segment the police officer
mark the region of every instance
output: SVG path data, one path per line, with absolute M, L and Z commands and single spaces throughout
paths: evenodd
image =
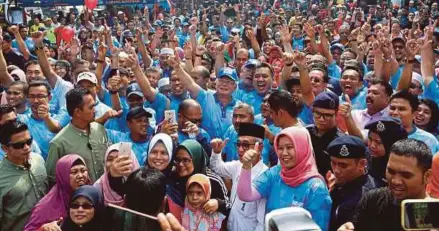
M 313 147 L 315 154 L 316 162 L 319 173 L 324 177 L 331 169 L 330 161 L 329 157 L 325 152 L 328 144 L 336 138 L 344 135 L 337 127 L 336 120 L 336 116 L 339 105 L 339 99 L 337 95 L 331 92 L 327 91 L 328 92 L 323 92 L 316 96 L 312 104 L 312 109 L 314 124 L 307 126 L 307 128 L 310 134 Z
M 333 202 L 331 212 L 330 231 L 336 230 L 339 227 L 346 222 L 351 220 L 355 209 L 362 196 L 370 190 L 378 187 L 375 179 L 366 173 L 367 162 L 366 155 L 366 147 L 361 139 L 353 136 L 345 135 L 335 139 L 327 146 L 327 152 L 330 157 L 332 169 L 336 179 L 334 187 L 330 193 Z
M 383 116 L 383 117 L 374 119 L 365 125 L 365 129 L 369 129 L 368 138 L 368 173 L 377 180 L 381 181 L 383 187 L 386 185 L 386 178 L 385 174 L 387 165 L 389 158 L 391 146 L 396 142 L 403 139 L 407 139 L 408 135 L 402 126 L 399 119 L 388 116 Z

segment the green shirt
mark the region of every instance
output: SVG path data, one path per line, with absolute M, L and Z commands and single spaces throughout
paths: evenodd
M 57 161 L 62 157 L 69 154 L 77 154 L 83 158 L 88 169 L 88 174 L 93 183 L 102 176 L 104 172 L 105 161 L 104 158 L 105 153 L 110 144 L 106 134 L 106 129 L 100 124 L 93 121 L 90 125 L 90 133 L 89 133 L 77 128 L 70 123 L 65 127 L 54 137 L 50 143 L 48 157 L 46 161 L 46 166 L 49 183 L 52 187 L 56 182 L 55 173 Z
M 5 158 L 0 163 L 0 230 L 5 231 L 22 231 L 31 213 L 32 208 L 36 205 L 39 200 L 44 196 L 47 191 L 48 185 L 46 171 L 44 164 L 44 159 L 39 154 L 31 153 L 29 160 L 30 166 L 30 170 L 22 166 L 17 166 Z

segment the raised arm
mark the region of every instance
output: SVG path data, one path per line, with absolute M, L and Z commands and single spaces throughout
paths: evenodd
M 240 175 L 240 178 L 238 182 L 238 194 L 239 198 L 243 201 L 249 202 L 258 200 L 262 198 L 261 194 L 252 186 L 251 174 L 252 162 L 255 158 L 258 155 L 254 149 L 258 149 L 260 145 L 255 145 L 255 148 L 249 150 L 245 153 L 243 157 L 242 162 L 243 163 Z
M 168 64 L 170 65 L 180 78 L 180 82 L 181 81 L 183 86 L 187 88 L 190 93 L 191 97 L 191 98 L 196 99 L 198 95 L 198 94 L 202 89 L 183 68 L 179 59 L 178 56 L 173 56 L 168 60 Z
M 312 54 L 315 54 L 317 50 L 317 45 L 315 37 L 315 31 L 313 27 L 313 26 L 308 23 L 305 23 L 303 28 L 304 30 L 304 31 L 310 39 L 311 50 L 309 51 L 308 52 Z
M 9 27 L 9 31 L 14 34 L 15 38 L 17 42 L 18 48 L 21 54 L 22 54 L 26 61 L 30 59 L 30 53 L 24 41 L 19 32 L 19 30 L 18 26 L 12 25 L 14 26 Z
M 42 32 L 38 32 L 37 31 L 38 35 L 37 39 L 35 39 L 35 44 L 36 50 L 35 52 L 38 58 L 38 61 L 41 67 L 43 74 L 46 78 L 52 89 L 54 89 L 59 77 L 52 69 L 43 48 L 44 47 L 43 42 L 43 34 Z
M 218 75 L 219 70 L 225 66 L 224 56 L 225 48 L 225 43 L 224 45 L 221 41 L 216 47 L 215 60 L 215 72 L 217 77 Z
M 382 76 L 383 80 L 387 82 L 390 81 L 391 77 L 395 74 L 399 66 L 393 54 L 393 48 L 389 38 L 385 38 L 381 43 L 381 49 L 383 53 L 384 62 L 383 63 L 382 72 Z
M 99 45 L 98 50 L 97 65 L 95 73 L 97 79 L 97 83 L 98 95 L 100 99 L 103 99 L 105 93 L 104 88 L 102 85 L 102 78 L 104 69 L 106 65 L 107 65 L 105 60 L 107 49 L 107 48 L 104 43 L 101 42 Z
M 424 84 L 427 88 L 434 79 L 434 56 L 432 46 L 432 29 L 428 29 L 424 31 L 426 35 L 422 38 L 418 39 L 418 43 L 420 48 L 421 54 L 421 72 L 424 80 Z
M 222 152 L 228 141 L 228 139 L 227 138 L 224 142 L 220 139 L 216 138 L 212 140 L 210 144 L 212 148 L 212 154 L 210 158 L 210 162 L 209 167 L 216 173 L 222 177 L 231 179 L 234 177 L 233 166 L 233 162 L 230 162 L 226 163 L 223 161 L 221 156 Z
M 0 84 L 1 86 L 6 88 L 7 87 L 14 82 L 14 80 L 10 75 L 7 70 L 7 65 L 3 52 L 0 52 Z M 3 37 L 0 33 L 0 44 L 4 43 L 3 42 Z M 1 34 L 2 33 L 1 28 L 0 27 L 0 32 Z
M 294 56 L 293 54 L 294 60 L 294 61 L 297 65 L 299 69 L 300 73 L 300 82 L 303 98 L 307 106 L 309 107 L 311 106 L 313 102 L 315 97 L 313 92 L 312 91 L 311 80 L 310 82 L 309 76 L 308 69 L 306 65 L 306 58 L 304 53 L 295 51 Z
M 126 61 L 128 66 L 130 66 L 139 85 L 142 90 L 142 92 L 147 100 L 151 102 L 155 101 L 155 97 L 157 93 L 157 90 L 152 87 L 149 82 L 138 62 L 137 54 L 135 52 L 133 48 L 131 53 Z
M 261 51 L 260 46 L 257 40 L 255 35 L 254 34 L 253 30 L 246 30 L 246 35 L 248 39 L 249 37 L 251 44 L 251 46 L 254 51 L 256 57 L 259 56 L 259 55 Z
M 319 34 L 320 38 L 321 52 L 321 54 L 327 59 L 328 65 L 332 63 L 333 63 L 334 60 L 331 52 L 330 51 L 329 42 L 327 37 L 324 31 L 323 26 L 317 24 L 316 29 Z
M 406 48 L 406 55 L 407 61 L 404 66 L 401 76 L 401 77 L 398 83 L 397 89 L 398 91 L 406 89 L 409 89 L 411 83 L 413 71 L 413 63 L 415 60 L 415 55 L 419 52 L 419 48 L 414 39 L 410 39 L 412 40 L 407 41 Z
M 152 61 L 150 56 L 148 55 L 146 47 L 144 43 L 143 42 L 142 36 L 142 32 L 138 27 L 136 30 L 136 38 L 138 42 L 138 49 L 141 55 L 143 61 L 144 67 L 145 69 L 151 66 Z
M 285 52 L 292 53 L 293 53 L 293 50 L 291 42 L 292 38 L 292 34 L 289 30 L 289 28 L 287 25 L 283 25 L 285 26 L 282 26 L 280 32 L 280 36 L 281 42 L 284 48 Z

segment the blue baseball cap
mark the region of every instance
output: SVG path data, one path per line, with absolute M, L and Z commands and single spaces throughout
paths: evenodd
M 134 94 L 141 97 L 145 97 L 144 96 L 140 87 L 138 84 L 139 83 L 131 83 L 126 90 L 126 97 L 128 98 L 130 96 Z
M 249 68 L 254 68 L 259 65 L 260 65 L 261 62 L 259 60 L 255 59 L 249 59 L 244 65 L 244 67 Z
M 218 74 L 218 78 L 227 77 L 228 77 L 234 81 L 238 81 L 238 78 L 236 70 L 228 67 L 225 67 L 220 69 Z

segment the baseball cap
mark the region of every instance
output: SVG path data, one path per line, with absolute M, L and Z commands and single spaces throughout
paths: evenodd
M 259 60 L 255 59 L 249 59 L 244 65 L 244 67 L 249 68 L 254 68 L 259 65 L 260 65 L 261 62 Z
M 97 85 L 97 79 L 94 73 L 90 72 L 83 72 L 79 74 L 77 79 L 77 83 L 79 83 L 81 81 L 86 80 L 96 85 Z
M 151 118 L 152 116 L 152 114 L 142 107 L 140 106 L 135 107 L 131 108 L 127 114 L 126 119 L 128 121 L 145 116 L 148 118 Z
M 160 54 L 158 55 L 174 55 L 174 50 L 170 48 L 163 48 L 160 50 Z
M 224 67 L 219 70 L 218 78 L 227 77 L 228 77 L 234 81 L 237 81 L 238 79 L 236 70 L 228 67 Z
M 128 87 L 126 91 L 126 96 L 127 98 L 134 94 L 135 95 L 142 97 L 144 97 L 144 96 L 139 85 L 137 84 L 139 83 L 131 83 Z
M 339 43 L 334 43 L 336 44 L 331 45 L 330 49 L 331 51 L 335 49 L 339 49 L 343 52 L 345 50 L 345 46 L 343 46 L 343 45 Z

